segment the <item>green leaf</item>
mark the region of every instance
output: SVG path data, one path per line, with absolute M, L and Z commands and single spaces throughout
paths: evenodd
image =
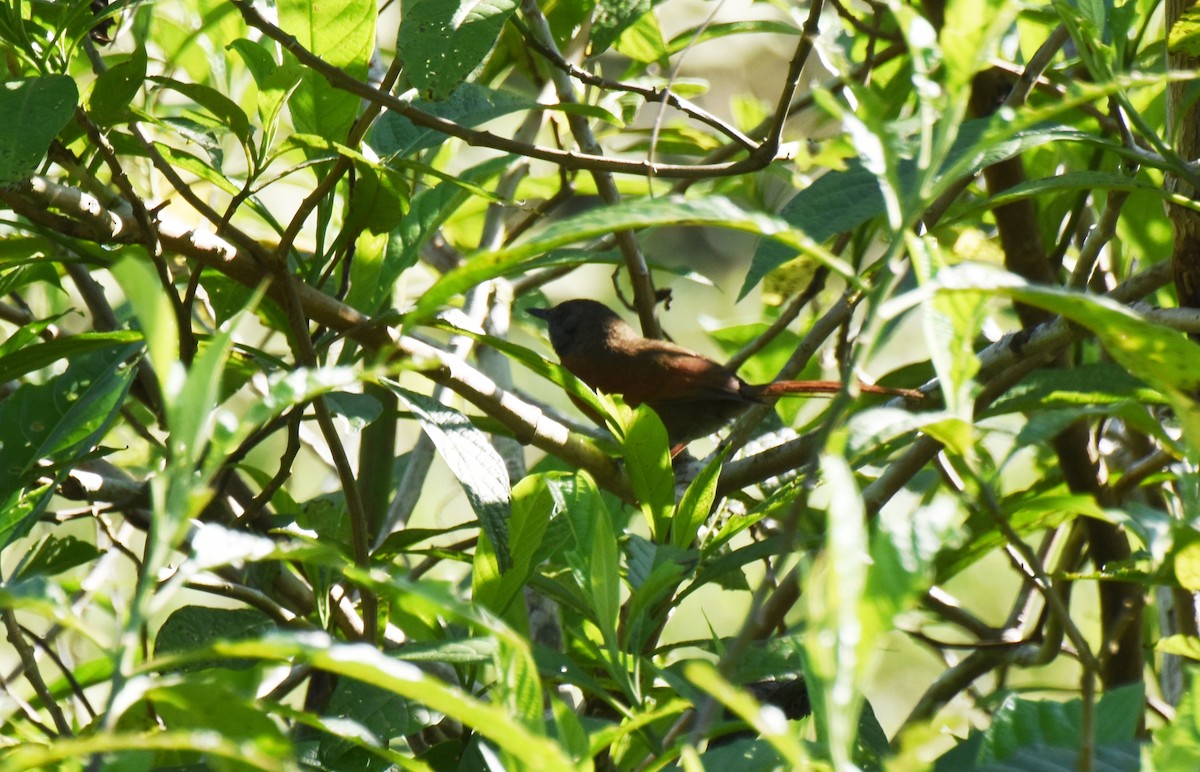
M 472 598 L 504 617 L 509 606 L 519 595 L 521 590 L 536 568 L 534 558 L 540 548 L 551 516 L 555 509 L 555 498 L 542 475 L 533 475 L 521 480 L 512 488 L 512 512 L 508 527 L 512 565 L 510 571 L 500 571 L 490 539 L 482 540 L 476 550 L 472 580 Z
M 674 514 L 671 525 L 671 543 L 678 548 L 687 548 L 697 541 L 699 530 L 707 520 L 711 512 L 720 471 L 728 452 L 727 446 L 714 456 L 695 477 L 687 488 Z
M 1133 178 L 1125 174 L 1100 171 L 1079 171 L 1046 178 L 1033 179 L 1009 187 L 979 203 L 960 210 L 956 208 L 953 222 L 977 222 L 979 217 L 999 206 L 1022 200 L 1035 199 L 1044 199 L 1049 196 L 1075 191 L 1091 191 L 1095 190 L 1140 192 L 1153 195 L 1156 199 L 1169 199 L 1177 205 L 1194 208 L 1200 205 L 1190 200 L 1174 197 L 1160 184 L 1154 184 L 1145 179 Z M 952 222 L 945 218 L 938 223 L 940 227 Z
M 55 485 L 47 484 L 29 491 L 14 490 L 6 497 L 0 500 L 0 551 L 20 537 L 25 536 L 46 510 L 55 492 Z
M 233 101 L 215 89 L 201 84 L 187 83 L 163 76 L 153 76 L 152 81 L 187 98 L 204 109 L 214 117 L 219 125 L 228 129 L 246 148 L 251 144 L 252 132 L 249 120 L 244 111 Z
M 1192 542 L 1177 549 L 1174 558 L 1174 572 L 1177 580 L 1184 589 L 1194 592 L 1200 591 L 1200 542 Z
M 510 488 L 508 472 L 503 460 L 491 445 L 487 435 L 475 428 L 466 416 L 427 396 L 410 391 L 389 380 L 384 383 L 413 411 L 425 432 L 462 486 L 471 505 L 496 552 L 501 573 L 507 571 L 513 566 L 508 528 L 511 511 Z
M 1071 495 L 1058 487 L 1048 491 L 1036 490 L 1019 492 L 1006 496 L 1001 503 L 1001 510 L 1004 517 L 1019 535 L 1024 536 L 1056 527 L 1076 517 L 1083 516 L 1104 519 L 1105 513 L 1091 495 Z M 989 516 L 979 513 L 969 517 L 958 539 L 947 542 L 938 557 L 938 581 L 944 581 L 971 566 L 985 555 L 1003 547 L 1006 541 L 994 526 Z M 965 539 L 964 544 L 958 545 L 959 539 Z
M 910 608 L 918 597 L 932 586 L 936 578 L 936 560 L 943 551 L 959 547 L 963 539 L 965 513 L 962 506 L 952 496 L 937 497 L 914 512 L 903 512 L 887 508 L 879 515 L 879 526 L 872 539 L 866 591 L 864 597 L 864 610 L 860 612 L 866 640 L 880 640 L 894 628 L 897 616 Z
M 861 689 L 867 669 L 868 655 L 877 640 L 866 636 L 863 616 L 869 557 L 863 500 L 853 474 L 843 458 L 830 454 L 821 456 L 822 477 L 829 492 L 826 546 L 810 575 L 806 590 L 808 626 L 805 636 L 805 672 L 818 729 L 827 739 L 834 768 L 845 768 L 850 764 L 863 697 Z
M 208 646 L 219 640 L 239 640 L 252 639 L 270 633 L 274 628 L 274 621 L 259 610 L 251 609 L 228 609 L 197 606 L 186 606 L 172 612 L 159 628 L 155 641 L 155 652 L 159 657 L 185 653 Z M 218 665 L 239 669 L 247 668 L 250 663 L 216 659 L 211 659 L 197 663 L 191 663 L 188 669 L 202 669 Z
M 0 114 L 6 117 L 0 124 L 0 186 L 25 178 L 35 171 L 55 137 L 72 118 L 79 96 L 74 80 L 66 75 L 51 75 L 42 77 L 0 82 Z
M 649 637 L 659 629 L 671 607 L 663 605 L 672 595 L 686 575 L 694 569 L 696 562 L 696 552 L 683 550 L 668 544 L 657 544 L 632 535 L 627 541 L 629 582 L 633 589 L 627 605 L 627 631 L 625 637 L 626 648 L 632 651 L 642 651 Z
M 142 340 L 142 333 L 131 331 L 115 331 L 111 332 L 89 332 L 67 337 L 60 337 L 45 341 L 35 338 L 38 342 L 8 353 L 0 353 L 0 382 L 12 381 L 44 368 L 62 359 L 70 360 L 93 351 L 118 347 L 124 344 L 136 343 Z M 13 339 L 5 342 L 5 348 Z
M 375 46 L 376 4 L 370 0 L 281 0 L 278 4 L 279 26 L 295 37 L 304 48 L 358 80 L 366 80 L 370 58 Z M 314 134 L 330 141 L 343 141 L 359 110 L 360 97 L 334 87 L 320 74 L 306 68 L 301 80 L 288 101 L 296 132 Z
M 834 235 L 851 230 L 884 213 L 885 204 L 878 177 L 857 161 L 850 161 L 844 171 L 831 171 L 801 190 L 780 212 L 780 217 L 815 243 L 823 243 Z M 953 179 L 971 175 L 987 166 L 1048 142 L 1087 137 L 1073 129 L 1061 125 L 1047 124 L 1000 136 L 991 136 L 989 130 L 992 124 L 985 118 L 963 123 L 944 165 L 946 175 Z M 771 271 L 796 257 L 798 253 L 786 243 L 763 240 L 756 252 L 737 299 L 742 299 Z M 895 173 L 902 197 L 909 198 L 917 179 L 916 161 L 903 160 Z
M 1200 56 L 1200 9 L 1192 7 L 1184 11 L 1171 27 L 1168 33 L 1168 51 L 1172 53 Z
M 801 31 L 794 25 L 772 20 L 740 20 L 734 21 L 702 24 L 697 27 L 688 28 L 677 34 L 668 43 L 669 54 L 673 55 L 698 44 L 723 37 L 734 35 L 761 33 L 794 37 Z
M 133 368 L 128 364 L 141 345 L 126 343 L 89 352 L 73 359 L 62 374 L 42 383 L 22 385 L 6 399 L 0 400 L 0 503 L 5 501 L 39 474 L 38 466 L 44 459 L 56 463 L 66 463 L 91 451 L 115 419 L 133 377 Z M 4 547 L 16 534 L 10 530 L 0 543 Z
M 179 362 L 172 363 L 159 378 L 164 381 L 163 388 L 167 422 L 171 435 L 168 449 L 171 459 L 182 467 L 193 468 L 204 452 L 218 417 L 215 410 L 219 400 L 221 379 L 232 348 L 232 331 L 236 318 L 201 347 L 185 377 L 179 377 L 184 366 Z M 214 468 L 223 462 L 215 459 L 210 465 Z M 261 292 L 252 302 L 261 297 Z
M 580 717 L 576 715 L 574 709 L 567 704 L 552 690 L 547 696 L 554 719 L 555 735 L 566 751 L 570 753 L 576 763 L 576 770 L 586 766 L 585 762 L 590 760 L 592 754 L 588 734 L 584 728 Z
M 155 684 L 142 695 L 145 702 L 136 706 L 139 711 L 149 710 L 152 705 L 156 716 L 168 730 L 206 731 L 256 751 L 263 756 L 277 758 L 280 762 L 293 757 L 294 752 L 282 728 L 255 698 L 253 692 L 246 694 L 233 680 L 213 677 L 206 679 L 166 680 Z
M 961 89 L 969 85 L 974 75 L 986 66 L 993 55 L 1002 34 L 1010 29 L 1019 6 L 1010 0 L 964 0 L 946 8 L 944 25 L 938 35 L 944 66 L 945 87 L 955 95 L 959 94 Z
M 475 83 L 463 83 L 446 100 L 435 102 L 414 99 L 412 104 L 414 108 L 454 122 L 464 127 L 473 127 L 517 111 L 533 109 L 536 104 L 505 91 L 494 90 Z M 416 126 L 406 117 L 390 111 L 383 114 L 373 127 L 369 135 L 369 143 L 380 156 L 410 157 L 421 151 L 439 146 L 450 139 L 444 132 Z
M 145 260 L 131 255 L 115 264 L 110 269 L 132 307 L 145 337 L 148 357 L 158 379 L 160 388 L 166 390 L 168 376 L 172 368 L 179 365 L 179 336 L 178 323 L 156 273 Z
M 61 762 L 74 766 L 79 759 L 100 756 L 107 757 L 113 768 L 138 769 L 153 767 L 152 759 L 160 752 L 165 758 L 177 758 L 182 754 L 191 754 L 196 758 L 205 758 L 215 767 L 224 761 L 230 768 L 287 769 L 281 749 L 283 744 L 270 744 L 265 749 L 250 743 L 226 738 L 219 732 L 204 729 L 159 731 L 155 733 L 111 731 L 80 738 L 55 738 L 51 744 L 44 745 L 27 742 L 0 755 L 0 765 L 7 770 L 42 770 L 60 767 Z
M 409 184 L 405 178 L 388 168 L 380 168 L 359 164 L 357 168 L 358 175 L 351 194 L 346 221 L 344 227 L 351 232 L 362 230 L 375 234 L 389 233 L 401 223 L 406 214 L 411 193 Z
M 243 39 L 234 40 L 228 47 L 241 55 L 252 75 L 258 88 L 257 110 L 264 136 L 262 143 L 263 148 L 270 147 L 277 128 L 278 120 L 283 107 L 301 81 L 305 71 L 293 58 L 286 57 L 283 65 L 278 64 L 272 54 L 263 43 Z
M 479 67 L 495 45 L 503 26 L 516 7 L 515 0 L 410 0 L 405 6 L 397 38 L 397 47 L 404 57 L 406 75 L 423 97 L 435 101 L 444 100 Z
M 622 32 L 615 45 L 615 50 L 637 62 L 648 63 L 660 62 L 667 63 L 668 53 L 658 21 L 654 14 L 644 14 Z
M 189 172 L 206 181 L 216 186 L 227 194 L 238 195 L 242 190 L 219 171 L 211 162 L 206 162 L 201 158 L 165 143 L 154 142 L 155 147 L 169 164 L 178 169 Z
M 605 0 L 599 2 L 589 41 L 591 45 L 591 55 L 596 56 L 604 52 L 631 26 L 663 0 Z
M 497 674 L 497 690 L 511 716 L 519 720 L 534 733 L 544 731 L 542 684 L 528 642 L 522 641 L 515 647 L 501 639 L 492 662 Z
M 1176 655 L 1194 660 L 1200 660 L 1200 637 L 1180 634 L 1163 637 L 1156 643 L 1154 648 L 1157 652 Z
M 627 472 L 636 497 L 646 517 L 652 537 L 657 542 L 663 542 L 670 538 L 669 531 L 674 503 L 674 488 L 675 482 L 669 450 L 667 432 L 657 414 L 649 406 L 641 405 L 634 411 L 632 420 L 624 429 L 624 435 L 621 439 Z
M 612 518 L 593 480 L 583 471 L 561 481 L 559 489 L 564 498 L 562 509 L 569 538 L 561 551 L 577 588 L 590 603 L 590 608 L 610 656 L 605 663 L 618 679 L 628 679 L 623 666 L 619 665 L 617 633 L 620 609 L 620 554 Z
M 607 508 L 600 503 L 590 515 L 595 519 L 591 533 L 590 554 L 587 564 L 587 583 L 598 624 L 610 653 L 610 666 L 616 669 L 622 667 L 616 658 L 619 649 L 617 641 L 617 628 L 620 610 L 620 567 L 617 540 Z
M 510 158 L 502 157 L 487 161 L 458 174 L 456 180 L 440 182 L 431 188 L 422 186 L 411 198 L 400 223 L 390 234 L 382 254 L 356 255 L 351 267 L 351 285 L 345 300 L 348 304 L 368 314 L 374 314 L 391 305 L 395 286 L 402 273 L 417 262 L 420 250 L 454 212 L 471 198 L 462 182 L 479 185 L 510 167 Z
M 318 756 L 327 769 L 373 769 L 378 767 L 370 763 L 371 756 L 387 758 L 378 752 L 391 739 L 419 732 L 426 728 L 430 717 L 424 711 L 414 710 L 409 700 L 372 684 L 352 679 L 338 679 L 325 714 L 337 719 L 326 726 L 318 747 Z M 406 759 L 411 766 L 412 761 L 403 756 L 393 761 L 401 765 Z
M 16 571 L 12 575 L 10 582 L 34 576 L 50 576 L 59 574 L 77 566 L 90 562 L 102 554 L 93 544 L 82 541 L 70 535 L 59 538 L 48 536 L 41 540 L 22 560 Z
M 98 125 L 105 127 L 128 121 L 131 116 L 129 106 L 143 86 L 146 79 L 147 56 L 145 47 L 137 47 L 128 60 L 109 68 L 98 76 L 89 97 L 89 115 Z
M 1055 748 L 1077 752 L 1080 742 L 1081 720 L 1081 704 L 1078 699 L 1065 702 L 1053 700 L 1029 700 L 1010 695 L 996 712 L 975 757 L 976 762 L 993 762 L 1008 761 L 1012 768 L 1019 768 L 1014 760 L 1036 748 L 1043 752 Z M 1139 683 L 1113 689 L 1101 696 L 1095 708 L 1095 740 L 1099 758 L 1121 758 L 1129 753 L 1129 746 L 1134 743 L 1142 712 L 1143 685 Z M 1117 769 L 1136 768 L 1118 764 Z M 973 767 L 962 766 L 958 769 L 969 769 Z M 1074 765 L 1063 769 L 1076 769 Z
M 975 395 L 979 390 L 974 378 L 980 366 L 974 348 L 974 341 L 986 315 L 987 296 L 983 293 L 957 293 L 943 300 L 936 296 L 931 303 L 923 305 L 923 319 L 926 342 L 944 398 L 947 414 L 962 421 L 951 431 L 942 433 L 944 438 L 953 438 L 954 442 L 948 446 L 959 456 L 970 455 L 973 445 L 974 427 L 970 422 L 973 416 Z M 944 258 L 935 240 L 928 238 L 917 239 L 913 236 L 910 240 L 910 253 L 914 255 L 919 281 L 927 282 L 935 271 L 944 266 Z
M 1130 402 L 1142 404 L 1164 404 L 1165 400 L 1161 393 L 1150 388 L 1140 379 L 1124 368 L 1111 362 L 1095 362 L 1064 369 L 1040 369 L 1029 374 L 997 400 L 979 417 L 1066 407 L 1120 404 Z
M 210 436 L 212 450 L 205 461 L 205 471 L 212 474 L 224 461 L 224 456 L 253 433 L 288 409 L 305 403 L 321 395 L 356 385 L 370 374 L 352 368 L 327 366 L 314 369 L 304 368 L 271 372 L 267 379 L 267 389 L 241 413 L 239 420 L 217 422 Z M 354 402 L 370 414 L 370 403 L 355 394 Z M 333 400 L 335 406 L 343 412 L 348 405 L 344 396 Z M 256 296 L 252 294 L 250 303 L 256 302 Z M 201 353 L 208 351 L 209 346 L 204 346 Z M 238 324 L 235 316 L 231 326 Z

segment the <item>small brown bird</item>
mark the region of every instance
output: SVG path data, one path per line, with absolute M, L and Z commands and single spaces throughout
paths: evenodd
M 748 384 L 729 369 L 708 358 L 670 342 L 645 338 L 609 308 L 594 300 L 578 299 L 563 302 L 551 308 L 530 308 L 528 313 L 548 322 L 550 341 L 563 366 L 590 387 L 604 393 L 621 395 L 629 406 L 648 405 L 660 416 L 673 446 L 716 432 L 747 407 L 788 394 L 838 393 L 844 386 L 834 381 L 797 381 L 783 380 L 761 385 Z M 866 392 L 919 397 L 919 392 L 864 385 L 859 388 Z

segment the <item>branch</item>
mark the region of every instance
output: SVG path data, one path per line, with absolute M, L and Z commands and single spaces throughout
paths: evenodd
M 669 85 L 659 88 L 647 87 L 606 78 L 583 69 L 566 60 L 557 50 L 542 43 L 524 23 L 514 18 L 513 23 L 520 29 L 533 49 L 566 74 L 586 85 L 610 91 L 620 91 L 640 95 L 648 102 L 662 103 L 672 107 L 699 122 L 710 126 L 728 137 L 744 149 L 752 152 L 758 149 L 758 144 L 735 127 L 710 113 L 694 103 L 672 92 Z
M 750 161 L 759 155 L 774 158 L 782 144 L 783 129 L 790 112 L 792 102 L 799 85 L 800 78 L 807 60 L 813 49 L 813 41 L 820 36 L 819 22 L 823 7 L 823 0 L 812 0 L 809 14 L 802 29 L 801 36 L 789 65 L 789 69 L 784 86 L 778 99 L 775 112 L 766 137 L 758 152 L 751 155 Z

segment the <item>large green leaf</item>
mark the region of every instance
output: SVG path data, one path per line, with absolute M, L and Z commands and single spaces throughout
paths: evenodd
M 237 103 L 215 89 L 205 85 L 183 82 L 163 76 L 155 76 L 151 79 L 164 88 L 174 91 L 208 112 L 218 125 L 231 131 L 244 145 L 249 146 L 252 138 L 252 130 L 248 116 Z
M 155 641 L 155 651 L 160 656 L 186 652 L 209 645 L 218 640 L 235 640 L 250 639 L 269 633 L 274 625 L 273 621 L 260 611 L 253 609 L 228 609 L 197 606 L 186 606 L 172 612 L 159 629 Z
M 412 107 L 467 127 L 473 127 L 510 113 L 532 108 L 534 104 L 509 92 L 493 90 L 475 83 L 463 83 L 449 97 L 437 102 L 413 100 Z M 369 133 L 369 144 L 382 156 L 410 157 L 423 150 L 439 146 L 449 139 L 443 132 L 417 126 L 400 114 L 388 111 L 382 115 Z
M 472 598 L 503 616 L 535 569 L 534 557 L 538 552 L 555 506 L 554 496 L 541 475 L 521 479 L 512 489 L 512 513 L 508 524 L 509 548 L 513 567 L 507 572 L 501 571 L 490 539 L 481 540 L 476 550 L 472 578 Z
M 50 75 L 36 78 L 0 82 L 0 113 L 4 118 L 0 123 L 0 184 L 7 184 L 29 176 L 35 170 L 55 137 L 71 119 L 78 101 L 78 93 L 74 80 L 66 75 Z
M 69 534 L 63 537 L 46 536 L 31 550 L 25 554 L 17 568 L 11 575 L 11 581 L 38 575 L 51 576 L 60 574 L 72 568 L 93 561 L 102 554 L 94 544 L 79 539 Z
M 425 98 L 436 101 L 444 100 L 481 65 L 494 46 L 507 19 L 517 7 L 514 0 L 411 0 L 405 5 L 397 38 L 397 47 L 405 62 L 405 71 L 410 81 Z
M 671 543 L 678 548 L 686 548 L 697 540 L 700 529 L 709 517 L 714 502 L 719 473 L 728 451 L 727 446 L 715 454 L 688 486 L 677 507 L 671 521 Z
M 597 11 L 590 38 L 592 56 L 602 53 L 616 41 L 622 33 L 663 0 L 601 0 L 597 4 Z
M 878 640 L 863 634 L 884 628 L 876 612 L 866 620 L 863 613 L 871 610 L 865 595 L 868 577 L 869 549 L 863 501 L 858 485 L 844 458 L 826 453 L 821 459 L 821 470 L 829 495 L 825 549 L 811 572 L 805 591 L 808 625 L 804 640 L 804 673 L 809 686 L 814 717 L 828 743 L 835 768 L 846 768 L 850 763 L 863 697 L 862 688 L 871 652 Z
M 109 68 L 97 77 L 88 101 L 90 118 L 101 126 L 110 126 L 129 119 L 131 115 L 129 108 L 134 98 L 142 88 L 146 79 L 147 55 L 145 47 L 137 47 L 128 60 Z
M 675 479 L 671 464 L 667 432 L 657 414 L 649 406 L 641 405 L 633 412 L 632 419 L 624 426 L 621 441 L 622 451 L 631 483 L 655 541 L 661 543 L 668 540 L 674 505 L 674 493 Z
M 511 512 L 510 486 L 507 468 L 503 460 L 489 442 L 488 436 L 475 427 L 465 415 L 429 397 L 403 388 L 394 382 L 385 380 L 384 384 L 396 394 L 416 415 L 423 429 L 460 483 L 495 551 L 501 572 L 509 570 L 513 565 L 509 543 L 508 525 Z
M 371 55 L 375 47 L 376 4 L 370 0 L 282 0 L 278 4 L 279 25 L 309 51 L 355 78 L 362 80 L 366 78 Z M 343 141 L 358 112 L 360 100 L 358 96 L 335 88 L 322 76 L 314 71 L 306 71 L 288 101 L 294 126 L 298 132 L 315 134 L 331 141 Z
M 96 332 L 56 338 L 24 347 L 11 352 L 3 352 L 6 347 L 0 348 L 0 382 L 12 381 L 64 359 L 70 360 L 95 350 L 110 348 L 123 344 L 140 342 L 142 338 L 141 332 L 129 331 Z
M 6 399 L 0 401 L 0 502 L 8 500 L 12 494 L 34 480 L 41 462 L 63 464 L 91 451 L 114 420 L 133 377 L 129 362 L 141 344 L 119 343 L 75 358 L 61 375 L 39 384 L 24 384 Z M 18 526 L 0 535 L 0 547 L 5 546 L 21 532 Z
M 939 759 L 936 770 L 966 770 L 1035 769 L 1050 771 L 1077 769 L 1081 727 L 1081 701 L 1030 700 L 1011 696 L 996 711 L 991 727 Z M 1142 715 L 1144 686 L 1139 683 L 1114 689 L 1104 694 L 1095 706 L 1094 731 L 1098 770 L 1135 770 L 1139 768 L 1136 734 Z
M 399 224 L 390 234 L 384 249 L 364 255 L 361 250 L 352 262 L 350 288 L 344 302 L 368 314 L 374 314 L 391 305 L 396 283 L 404 272 L 417 262 L 421 248 L 450 216 L 471 197 L 461 182 L 479 184 L 510 167 L 510 158 L 503 157 L 490 160 L 458 174 L 455 181 L 443 181 L 432 187 L 421 187 L 409 200 L 407 210 Z
M 1190 685 L 1175 706 L 1176 711 L 1174 720 L 1154 731 L 1152 756 L 1158 770 L 1189 769 L 1200 768 L 1200 681 L 1194 666 L 1189 669 L 1187 681 Z M 1189 653 L 1194 659 L 1195 651 Z

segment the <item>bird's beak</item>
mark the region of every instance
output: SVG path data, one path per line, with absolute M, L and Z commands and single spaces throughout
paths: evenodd
M 527 313 L 535 317 L 545 321 L 549 321 L 551 309 L 532 307 L 525 310 Z

